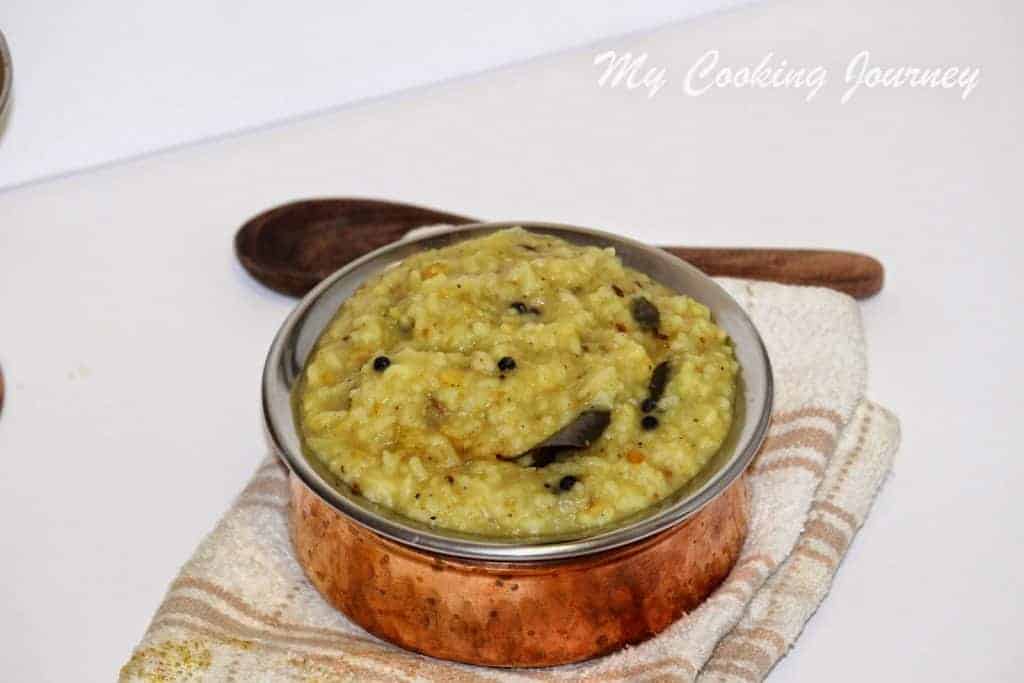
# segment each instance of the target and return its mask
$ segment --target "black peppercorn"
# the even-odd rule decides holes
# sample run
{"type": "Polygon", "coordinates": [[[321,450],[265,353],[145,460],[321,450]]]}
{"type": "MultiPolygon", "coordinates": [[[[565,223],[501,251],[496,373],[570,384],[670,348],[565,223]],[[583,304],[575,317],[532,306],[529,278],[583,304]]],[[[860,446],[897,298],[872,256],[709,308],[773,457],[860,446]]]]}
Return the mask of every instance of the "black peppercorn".
{"type": "Polygon", "coordinates": [[[516,368],[516,363],[514,359],[507,356],[500,359],[497,364],[498,369],[503,372],[508,372],[516,368]]]}
{"type": "Polygon", "coordinates": [[[378,372],[382,372],[390,366],[391,362],[389,358],[385,356],[379,356],[374,359],[373,366],[374,370],[378,372]]]}
{"type": "Polygon", "coordinates": [[[652,430],[658,427],[659,421],[655,416],[651,415],[647,415],[642,418],[641,423],[641,427],[645,430],[652,430]]]}
{"type": "Polygon", "coordinates": [[[560,479],[558,486],[563,491],[569,491],[575,484],[578,481],[576,477],[571,475],[566,475],[560,479]]]}
{"type": "Polygon", "coordinates": [[[657,406],[657,400],[649,397],[644,400],[641,405],[642,411],[646,413],[652,412],[657,406]]]}

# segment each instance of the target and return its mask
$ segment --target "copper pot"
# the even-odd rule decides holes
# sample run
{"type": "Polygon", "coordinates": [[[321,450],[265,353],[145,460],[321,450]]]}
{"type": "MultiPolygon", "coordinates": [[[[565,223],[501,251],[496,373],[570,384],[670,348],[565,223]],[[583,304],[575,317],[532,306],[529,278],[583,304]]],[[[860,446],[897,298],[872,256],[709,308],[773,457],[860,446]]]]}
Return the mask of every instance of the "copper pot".
{"type": "Polygon", "coordinates": [[[370,632],[409,649],[445,659],[496,666],[545,666],[580,661],[650,637],[702,602],[726,576],[737,559],[746,534],[748,507],[744,471],[764,438],[772,404],[772,373],[762,341],[743,311],[725,291],[695,268],[661,251],[614,235],[579,228],[535,223],[500,223],[473,225],[385,247],[341,269],[310,292],[287,319],[271,346],[263,376],[263,402],[270,441],[291,470],[291,531],[297,555],[312,583],[333,605],[370,632]],[[644,512],[584,536],[528,539],[494,539],[434,529],[375,505],[335,480],[314,458],[306,458],[292,415],[291,391],[317,338],[342,301],[368,278],[411,253],[514,225],[554,235],[582,244],[613,245],[625,263],[704,303],[732,338],[741,368],[735,422],[722,448],[700,474],[673,495],[644,512]]]}
{"type": "Polygon", "coordinates": [[[699,604],[725,579],[738,557],[747,532],[748,500],[745,478],[740,478],[694,516],[672,528],[635,543],[596,554],[546,562],[488,562],[441,556],[390,541],[339,513],[292,474],[290,518],[292,536],[298,558],[311,582],[338,609],[372,634],[414,651],[445,659],[481,665],[539,667],[582,661],[652,637],[699,604]]]}

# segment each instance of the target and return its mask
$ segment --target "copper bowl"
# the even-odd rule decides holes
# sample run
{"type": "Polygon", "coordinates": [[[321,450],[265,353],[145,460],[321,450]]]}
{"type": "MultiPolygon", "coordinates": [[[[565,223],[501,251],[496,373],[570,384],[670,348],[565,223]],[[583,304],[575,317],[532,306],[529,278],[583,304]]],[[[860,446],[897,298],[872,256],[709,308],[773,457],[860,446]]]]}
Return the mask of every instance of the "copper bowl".
{"type": "Polygon", "coordinates": [[[6,117],[9,107],[13,77],[13,67],[10,52],[4,36],[0,31],[0,133],[3,132],[6,121],[6,117]]]}
{"type": "Polygon", "coordinates": [[[296,554],[312,583],[340,611],[375,635],[414,651],[446,659],[493,666],[548,666],[584,660],[651,637],[702,602],[727,575],[737,559],[746,534],[748,506],[744,471],[765,437],[772,403],[772,372],[762,341],[742,309],[722,288],[693,267],[657,249],[612,234],[549,223],[505,222],[470,225],[390,245],[344,267],[312,290],[288,317],[271,346],[263,376],[264,413],[271,444],[291,470],[291,531],[296,554]],[[343,301],[366,279],[414,253],[517,225],[584,245],[613,246],[626,265],[645,272],[666,286],[702,301],[731,338],[741,367],[734,424],[724,444],[700,474],[673,495],[642,512],[586,534],[518,539],[494,538],[435,529],[378,506],[351,491],[304,451],[292,412],[291,391],[317,338],[343,301]]]}

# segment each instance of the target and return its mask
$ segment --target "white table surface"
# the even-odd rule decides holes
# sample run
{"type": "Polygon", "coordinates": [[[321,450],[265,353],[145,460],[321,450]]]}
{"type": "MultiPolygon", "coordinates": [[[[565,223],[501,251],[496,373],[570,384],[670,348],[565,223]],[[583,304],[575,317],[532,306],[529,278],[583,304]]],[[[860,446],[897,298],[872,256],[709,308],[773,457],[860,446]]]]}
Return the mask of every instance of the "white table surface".
{"type": "Polygon", "coordinates": [[[1021,496],[1024,462],[1012,431],[1020,420],[1022,203],[1022,7],[1015,2],[978,2],[951,10],[923,0],[897,4],[876,0],[852,4],[776,1],[611,43],[670,66],[670,82],[656,97],[596,87],[592,48],[275,128],[0,194],[0,357],[9,387],[0,423],[0,558],[0,648],[7,680],[110,680],[129,653],[175,573],[264,454],[258,400],[259,369],[271,337],[293,302],[253,283],[235,263],[230,240],[240,221],[273,204],[313,194],[392,197],[490,218],[548,219],[606,228],[658,243],[844,247],[876,254],[889,268],[885,291],[862,306],[871,346],[870,395],[902,417],[903,443],[897,465],[838,575],[831,594],[773,677],[777,681],[1018,680],[1023,666],[1021,496]],[[865,91],[843,106],[837,82],[809,104],[793,91],[736,90],[686,97],[679,83],[689,64],[711,47],[736,64],[759,60],[770,49],[794,63],[830,65],[837,80],[851,55],[866,48],[883,63],[974,64],[984,69],[978,87],[965,103],[950,91],[865,91]]]}
{"type": "Polygon", "coordinates": [[[628,3],[598,0],[523,0],[510,4],[453,0],[366,2],[347,0],[291,0],[284,2],[241,0],[178,0],[174,2],[33,0],[4,0],[0,5],[0,28],[8,37],[15,65],[15,94],[8,135],[0,136],[0,188],[217,136],[226,135],[345,104],[488,69],[693,16],[744,0],[633,0],[628,3]]]}

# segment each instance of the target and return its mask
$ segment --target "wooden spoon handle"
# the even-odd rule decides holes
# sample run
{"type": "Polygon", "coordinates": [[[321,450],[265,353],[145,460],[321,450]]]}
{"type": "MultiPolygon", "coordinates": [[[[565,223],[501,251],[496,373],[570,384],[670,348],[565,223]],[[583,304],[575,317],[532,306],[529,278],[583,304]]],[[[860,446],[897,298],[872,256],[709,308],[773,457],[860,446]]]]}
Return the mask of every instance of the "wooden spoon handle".
{"type": "Polygon", "coordinates": [[[820,286],[840,291],[859,299],[870,297],[881,290],[884,280],[884,268],[878,260],[864,254],[841,251],[798,249],[747,248],[701,248],[666,246],[664,250],[685,260],[709,275],[754,279],[790,284],[820,286]]]}

